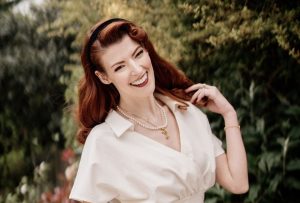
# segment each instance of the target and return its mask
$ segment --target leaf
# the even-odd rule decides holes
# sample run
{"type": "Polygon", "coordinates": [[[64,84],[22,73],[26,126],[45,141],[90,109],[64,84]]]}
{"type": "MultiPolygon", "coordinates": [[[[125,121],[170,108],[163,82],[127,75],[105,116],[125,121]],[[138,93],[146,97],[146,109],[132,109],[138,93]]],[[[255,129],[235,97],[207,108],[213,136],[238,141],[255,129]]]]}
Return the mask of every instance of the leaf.
{"type": "Polygon", "coordinates": [[[271,171],[273,167],[276,167],[280,165],[281,158],[281,153],[279,152],[266,152],[261,155],[258,165],[260,170],[262,170],[262,172],[267,173],[271,171]]]}
{"type": "Polygon", "coordinates": [[[285,181],[286,185],[288,185],[289,188],[294,188],[292,189],[300,190],[300,181],[298,179],[289,177],[289,179],[288,177],[285,181]]]}
{"type": "Polygon", "coordinates": [[[276,174],[276,176],[270,181],[269,185],[269,189],[271,192],[275,192],[276,191],[279,184],[282,180],[282,175],[280,174],[276,174]]]}
{"type": "Polygon", "coordinates": [[[300,106],[294,105],[290,106],[289,106],[285,112],[287,115],[299,116],[300,114],[300,106]]]}
{"type": "Polygon", "coordinates": [[[218,202],[218,198],[214,197],[213,198],[209,198],[205,200],[205,203],[217,203],[218,202]]]}
{"type": "Polygon", "coordinates": [[[288,163],[286,168],[288,172],[289,171],[295,171],[300,170],[300,159],[298,159],[294,160],[289,161],[289,163],[288,163]]]}
{"type": "Polygon", "coordinates": [[[256,184],[255,185],[251,185],[250,189],[249,190],[249,194],[247,199],[251,202],[256,202],[257,199],[260,191],[261,190],[261,186],[256,184]]]}

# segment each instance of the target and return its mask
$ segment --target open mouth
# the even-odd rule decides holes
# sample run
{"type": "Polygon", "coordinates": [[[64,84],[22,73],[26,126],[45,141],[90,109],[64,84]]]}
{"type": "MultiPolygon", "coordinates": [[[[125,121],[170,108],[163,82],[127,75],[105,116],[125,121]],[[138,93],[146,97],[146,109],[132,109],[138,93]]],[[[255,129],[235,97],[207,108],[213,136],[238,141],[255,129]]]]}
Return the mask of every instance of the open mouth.
{"type": "Polygon", "coordinates": [[[143,76],[139,79],[131,83],[130,84],[130,85],[138,87],[142,87],[146,85],[148,81],[148,72],[145,72],[143,76]]]}

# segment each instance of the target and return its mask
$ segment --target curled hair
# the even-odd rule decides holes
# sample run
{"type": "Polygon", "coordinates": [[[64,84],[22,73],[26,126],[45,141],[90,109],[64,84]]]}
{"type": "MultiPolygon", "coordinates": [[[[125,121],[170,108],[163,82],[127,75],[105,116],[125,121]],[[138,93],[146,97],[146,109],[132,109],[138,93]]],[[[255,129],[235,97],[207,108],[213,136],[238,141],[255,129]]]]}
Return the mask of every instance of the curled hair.
{"type": "Polygon", "coordinates": [[[121,40],[126,34],[133,40],[140,44],[148,51],[153,67],[155,78],[155,92],[161,93],[187,105],[184,101],[188,101],[191,97],[191,94],[187,94],[183,91],[194,83],[186,77],[184,73],[158,55],[144,30],[131,22],[125,20],[123,21],[113,22],[106,27],[99,33],[95,42],[89,47],[88,46],[90,38],[92,33],[102,22],[96,24],[87,36],[82,50],[81,57],[82,65],[85,73],[79,84],[79,95],[78,118],[80,125],[77,135],[77,138],[80,143],[84,143],[91,129],[96,125],[105,121],[105,119],[110,111],[118,105],[120,98],[120,96],[113,84],[104,84],[99,80],[95,74],[95,71],[105,72],[105,70],[101,64],[100,53],[105,48],[121,40]]]}

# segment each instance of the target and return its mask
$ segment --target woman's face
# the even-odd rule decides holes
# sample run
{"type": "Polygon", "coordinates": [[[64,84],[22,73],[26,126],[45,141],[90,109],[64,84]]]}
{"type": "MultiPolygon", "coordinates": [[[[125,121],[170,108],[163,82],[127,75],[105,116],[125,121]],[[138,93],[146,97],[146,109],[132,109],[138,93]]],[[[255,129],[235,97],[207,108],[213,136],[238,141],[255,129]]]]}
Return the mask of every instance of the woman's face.
{"type": "Polygon", "coordinates": [[[126,34],[120,41],[111,45],[104,49],[104,51],[101,55],[101,63],[105,70],[105,73],[101,73],[98,71],[94,72],[104,84],[108,84],[112,83],[117,89],[120,94],[121,99],[130,97],[134,98],[141,97],[147,97],[153,94],[155,87],[155,82],[153,69],[151,61],[148,52],[139,44],[133,40],[126,34]]]}

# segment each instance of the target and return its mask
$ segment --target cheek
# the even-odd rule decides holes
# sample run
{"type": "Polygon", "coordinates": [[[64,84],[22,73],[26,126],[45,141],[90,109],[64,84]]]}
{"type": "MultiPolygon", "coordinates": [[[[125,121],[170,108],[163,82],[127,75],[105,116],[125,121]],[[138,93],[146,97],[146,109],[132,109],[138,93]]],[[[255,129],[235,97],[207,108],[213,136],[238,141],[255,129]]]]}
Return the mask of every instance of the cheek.
{"type": "Polygon", "coordinates": [[[143,63],[144,61],[144,66],[146,66],[147,68],[154,69],[152,67],[152,63],[150,58],[148,54],[147,52],[147,54],[144,58],[143,63]]]}
{"type": "Polygon", "coordinates": [[[152,61],[151,61],[150,57],[147,57],[145,60],[145,65],[144,65],[148,70],[150,79],[151,77],[154,85],[155,83],[155,75],[154,70],[152,65],[152,61]]]}
{"type": "Polygon", "coordinates": [[[124,69],[124,71],[117,73],[113,74],[113,76],[111,78],[112,83],[118,88],[116,89],[124,89],[127,85],[128,83],[129,85],[129,74],[126,69],[125,71],[124,69]]]}
{"type": "Polygon", "coordinates": [[[149,60],[147,62],[147,66],[152,69],[153,69],[151,59],[150,61],[150,57],[149,60]]]}

